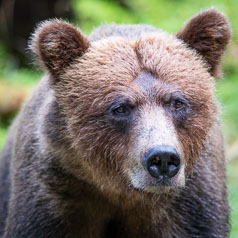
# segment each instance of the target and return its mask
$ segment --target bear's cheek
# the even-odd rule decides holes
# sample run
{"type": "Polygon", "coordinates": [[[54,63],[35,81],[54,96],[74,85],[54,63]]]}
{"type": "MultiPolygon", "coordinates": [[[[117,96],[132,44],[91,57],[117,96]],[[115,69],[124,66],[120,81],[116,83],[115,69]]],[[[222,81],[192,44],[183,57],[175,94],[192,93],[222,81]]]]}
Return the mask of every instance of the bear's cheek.
{"type": "Polygon", "coordinates": [[[216,120],[216,110],[217,112],[216,104],[211,103],[207,106],[201,106],[192,110],[189,117],[186,122],[182,127],[177,127],[178,138],[182,145],[184,151],[186,151],[184,158],[186,162],[186,174],[189,175],[192,173],[194,164],[199,158],[210,131],[213,126],[213,124],[216,120]]]}
{"type": "Polygon", "coordinates": [[[74,149],[79,152],[81,157],[82,157],[83,163],[87,164],[87,168],[91,171],[94,176],[102,177],[106,179],[112,180],[112,177],[121,176],[123,164],[127,157],[129,144],[129,133],[130,121],[128,118],[127,120],[117,119],[102,113],[94,113],[96,114],[85,113],[84,115],[76,116],[81,119],[78,123],[72,124],[70,130],[75,133],[74,139],[77,134],[77,144],[74,145],[74,149]]]}

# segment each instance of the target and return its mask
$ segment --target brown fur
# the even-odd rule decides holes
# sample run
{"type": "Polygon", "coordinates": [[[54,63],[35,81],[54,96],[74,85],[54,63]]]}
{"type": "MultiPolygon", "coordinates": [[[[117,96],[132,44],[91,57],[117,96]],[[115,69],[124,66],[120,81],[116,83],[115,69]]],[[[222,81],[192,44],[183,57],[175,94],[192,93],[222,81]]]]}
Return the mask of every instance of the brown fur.
{"type": "Polygon", "coordinates": [[[214,8],[200,13],[192,18],[188,24],[178,34],[177,32],[177,37],[181,39],[185,42],[192,48],[196,49],[204,58],[210,68],[209,71],[213,76],[217,77],[221,76],[220,64],[221,58],[225,48],[228,43],[231,36],[231,29],[227,20],[226,17],[217,12],[214,8]]]}
{"type": "Polygon", "coordinates": [[[12,127],[7,144],[3,152],[0,174],[4,174],[4,184],[10,183],[11,193],[6,189],[0,190],[0,195],[6,193],[2,210],[3,225],[0,229],[4,238],[25,237],[70,237],[152,237],[175,238],[188,237],[192,238],[219,237],[227,237],[229,229],[223,144],[218,117],[218,108],[214,93],[214,80],[212,76],[216,74],[222,53],[230,35],[229,25],[223,15],[213,10],[208,10],[193,18],[177,36],[173,36],[148,26],[123,26],[112,25],[102,26],[90,36],[91,44],[80,31],[67,23],[56,20],[40,25],[35,34],[31,46],[36,55],[48,72],[24,107],[12,127]],[[142,165],[142,155],[152,147],[165,144],[174,146],[182,158],[180,171],[163,186],[160,181],[149,175],[142,165]],[[112,108],[122,103],[130,105],[131,114],[126,117],[114,116],[112,108]],[[221,21],[224,29],[229,29],[223,35],[224,44],[218,44],[213,35],[204,39],[200,35],[220,31],[221,21]],[[184,101],[184,111],[174,111],[173,102],[178,98],[184,101]],[[198,50],[205,44],[212,44],[213,51],[198,50]],[[8,158],[10,158],[12,166],[9,172],[8,158]],[[203,23],[201,16],[208,20],[203,23]],[[213,54],[219,57],[214,61],[213,54]]]}
{"type": "Polygon", "coordinates": [[[61,71],[67,67],[74,59],[82,55],[86,51],[89,46],[89,42],[85,36],[69,23],[56,20],[51,22],[45,22],[39,26],[40,31],[36,31],[36,32],[32,41],[31,46],[32,49],[36,55],[40,56],[42,63],[53,75],[57,75],[61,71]]]}

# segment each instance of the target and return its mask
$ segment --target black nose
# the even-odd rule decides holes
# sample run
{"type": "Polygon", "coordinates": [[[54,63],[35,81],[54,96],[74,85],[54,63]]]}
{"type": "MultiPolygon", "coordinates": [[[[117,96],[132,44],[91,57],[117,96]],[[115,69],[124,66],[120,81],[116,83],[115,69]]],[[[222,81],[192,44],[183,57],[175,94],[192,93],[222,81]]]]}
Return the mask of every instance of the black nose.
{"type": "Polygon", "coordinates": [[[175,148],[171,146],[165,145],[154,147],[144,154],[143,159],[143,164],[144,166],[151,176],[161,179],[164,178],[164,179],[173,177],[178,173],[180,165],[181,160],[175,148]]]}

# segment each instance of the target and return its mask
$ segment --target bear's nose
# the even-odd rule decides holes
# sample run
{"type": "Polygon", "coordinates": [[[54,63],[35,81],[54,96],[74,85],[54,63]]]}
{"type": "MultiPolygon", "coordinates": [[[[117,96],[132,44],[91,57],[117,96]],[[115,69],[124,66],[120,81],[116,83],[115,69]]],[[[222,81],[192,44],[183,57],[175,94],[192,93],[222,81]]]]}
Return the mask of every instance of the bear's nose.
{"type": "Polygon", "coordinates": [[[156,178],[163,179],[171,178],[175,176],[178,172],[180,167],[181,160],[179,155],[174,147],[166,145],[160,145],[162,146],[157,146],[152,148],[147,152],[144,154],[143,159],[143,165],[150,175],[156,178]]]}

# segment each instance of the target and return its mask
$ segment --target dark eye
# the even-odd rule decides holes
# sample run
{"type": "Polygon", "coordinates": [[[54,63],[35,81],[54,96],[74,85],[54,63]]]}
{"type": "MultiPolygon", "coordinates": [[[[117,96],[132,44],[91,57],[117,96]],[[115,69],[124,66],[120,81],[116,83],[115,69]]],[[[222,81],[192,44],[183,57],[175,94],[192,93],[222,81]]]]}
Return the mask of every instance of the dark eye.
{"type": "Polygon", "coordinates": [[[178,100],[175,100],[174,104],[174,108],[177,110],[179,110],[183,108],[184,108],[184,103],[178,100]]]}
{"type": "Polygon", "coordinates": [[[112,111],[116,114],[124,114],[128,112],[127,108],[124,106],[120,106],[116,108],[112,111]]]}

